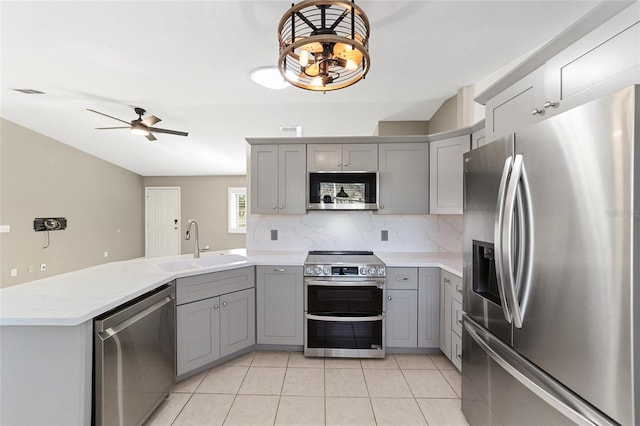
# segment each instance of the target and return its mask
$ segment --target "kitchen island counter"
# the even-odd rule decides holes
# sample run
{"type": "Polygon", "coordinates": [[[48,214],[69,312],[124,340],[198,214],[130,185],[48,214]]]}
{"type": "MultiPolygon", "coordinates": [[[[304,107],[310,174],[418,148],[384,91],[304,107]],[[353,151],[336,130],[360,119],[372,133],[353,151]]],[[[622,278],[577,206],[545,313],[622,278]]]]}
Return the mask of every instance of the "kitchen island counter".
{"type": "MultiPolygon", "coordinates": [[[[280,265],[303,266],[308,252],[258,251],[235,249],[204,253],[197,260],[190,255],[156,258],[140,258],[103,264],[6,288],[0,290],[0,326],[76,326],[177,278],[255,265],[280,265]]],[[[457,253],[385,252],[375,252],[389,267],[438,267],[460,276],[462,269],[462,255],[457,253]]]]}

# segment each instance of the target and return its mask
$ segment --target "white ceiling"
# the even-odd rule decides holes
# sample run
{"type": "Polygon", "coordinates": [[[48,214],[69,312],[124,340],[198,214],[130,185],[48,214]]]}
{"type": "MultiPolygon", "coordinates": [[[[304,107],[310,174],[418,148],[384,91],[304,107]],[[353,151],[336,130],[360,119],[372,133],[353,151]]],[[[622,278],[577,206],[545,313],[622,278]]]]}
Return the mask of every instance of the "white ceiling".
{"type": "Polygon", "coordinates": [[[379,120],[426,120],[461,87],[477,82],[525,53],[545,43],[596,5],[596,1],[563,0],[529,1],[356,1],[371,21],[370,51],[372,67],[365,80],[345,89],[324,94],[290,87],[279,91],[266,89],[248,80],[252,68],[276,64],[278,53],[276,30],[280,18],[292,1],[36,1],[0,2],[1,69],[0,116],[144,176],[245,174],[246,137],[282,137],[280,125],[303,125],[305,136],[351,136],[374,135],[379,120]],[[139,106],[164,120],[155,126],[190,132],[188,137],[156,134],[158,141],[150,142],[125,130],[93,130],[97,127],[118,126],[117,122],[85,110],[89,107],[128,121],[136,117],[131,106],[139,106]],[[39,89],[44,95],[25,95],[12,89],[39,89]]]}

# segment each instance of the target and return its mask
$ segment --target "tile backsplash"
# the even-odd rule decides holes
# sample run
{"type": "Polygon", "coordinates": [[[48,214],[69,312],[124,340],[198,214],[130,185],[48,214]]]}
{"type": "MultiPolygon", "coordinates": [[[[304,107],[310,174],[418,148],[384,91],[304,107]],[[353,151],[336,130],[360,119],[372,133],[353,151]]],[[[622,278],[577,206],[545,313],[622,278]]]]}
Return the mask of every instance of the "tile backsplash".
{"type": "Polygon", "coordinates": [[[463,215],[379,215],[369,211],[355,212],[310,212],[305,215],[249,215],[247,222],[247,234],[246,245],[249,250],[289,251],[328,250],[362,250],[416,252],[462,252],[463,215]],[[272,230],[277,230],[278,240],[272,240],[272,230]],[[387,231],[388,241],[382,241],[382,231],[387,231]]]}

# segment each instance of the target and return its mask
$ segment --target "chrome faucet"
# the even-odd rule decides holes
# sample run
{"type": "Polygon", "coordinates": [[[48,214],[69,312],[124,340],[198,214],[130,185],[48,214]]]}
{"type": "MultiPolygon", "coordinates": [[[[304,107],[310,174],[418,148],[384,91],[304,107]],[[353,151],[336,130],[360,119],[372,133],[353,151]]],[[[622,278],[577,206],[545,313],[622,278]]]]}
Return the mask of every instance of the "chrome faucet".
{"type": "Polygon", "coordinates": [[[195,225],[195,231],[194,252],[194,258],[199,258],[200,256],[199,239],[199,234],[198,225],[197,221],[193,219],[189,219],[185,236],[185,240],[190,240],[191,235],[190,234],[191,229],[192,225],[195,225]]]}

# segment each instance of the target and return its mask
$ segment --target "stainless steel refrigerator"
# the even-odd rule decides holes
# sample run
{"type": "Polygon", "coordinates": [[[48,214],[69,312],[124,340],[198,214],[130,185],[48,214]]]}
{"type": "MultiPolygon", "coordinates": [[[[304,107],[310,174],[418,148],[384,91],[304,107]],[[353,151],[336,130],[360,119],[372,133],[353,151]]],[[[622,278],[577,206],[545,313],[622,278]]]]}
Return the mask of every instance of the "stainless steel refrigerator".
{"type": "Polygon", "coordinates": [[[464,154],[464,312],[462,378],[462,409],[470,425],[491,425],[640,424],[640,309],[640,287],[636,287],[640,242],[640,103],[640,86],[633,86],[565,112],[464,154]]]}

